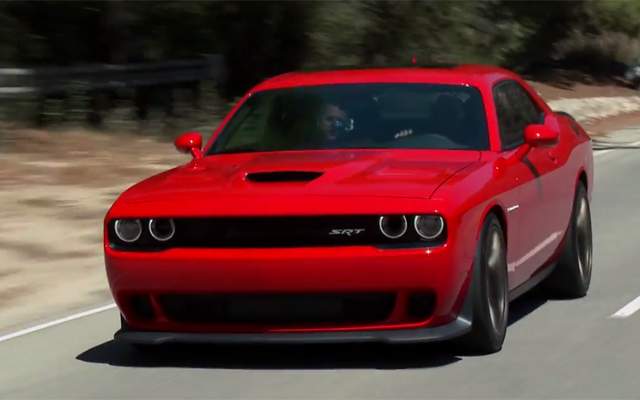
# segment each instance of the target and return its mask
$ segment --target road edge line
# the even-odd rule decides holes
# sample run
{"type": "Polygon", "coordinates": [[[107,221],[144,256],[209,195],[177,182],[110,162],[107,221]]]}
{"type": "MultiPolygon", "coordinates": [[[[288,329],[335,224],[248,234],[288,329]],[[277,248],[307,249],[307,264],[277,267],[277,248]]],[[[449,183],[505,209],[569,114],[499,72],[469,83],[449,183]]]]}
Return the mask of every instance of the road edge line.
{"type": "Polygon", "coordinates": [[[640,295],[633,300],[628,303],[620,309],[615,313],[610,316],[610,318],[626,318],[631,316],[640,309],[640,295]]]}
{"type": "Polygon", "coordinates": [[[41,324],[14,332],[0,337],[0,343],[12,339],[19,337],[55,326],[61,324],[109,310],[117,306],[113,303],[107,305],[95,308],[89,310],[74,314],[65,317],[41,324]]]}

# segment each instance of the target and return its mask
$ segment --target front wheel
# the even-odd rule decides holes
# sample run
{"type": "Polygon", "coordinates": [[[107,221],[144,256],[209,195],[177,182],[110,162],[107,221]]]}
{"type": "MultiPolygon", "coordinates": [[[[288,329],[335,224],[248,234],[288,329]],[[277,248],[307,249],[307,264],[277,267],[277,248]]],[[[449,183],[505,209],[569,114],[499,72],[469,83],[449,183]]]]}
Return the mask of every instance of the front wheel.
{"type": "Polygon", "coordinates": [[[500,221],[494,213],[488,215],[483,224],[476,251],[473,273],[474,274],[469,295],[473,296],[473,315],[471,332],[461,338],[461,344],[464,349],[475,353],[488,354],[496,353],[501,350],[506,336],[509,308],[508,291],[507,249],[503,231],[500,221]]]}
{"type": "Polygon", "coordinates": [[[593,251],[592,230],[590,206],[586,186],[580,181],[577,186],[573,205],[573,209],[562,252],[554,272],[545,280],[543,287],[548,294],[555,297],[574,299],[586,296],[590,286],[592,271],[592,259],[593,251]]]}

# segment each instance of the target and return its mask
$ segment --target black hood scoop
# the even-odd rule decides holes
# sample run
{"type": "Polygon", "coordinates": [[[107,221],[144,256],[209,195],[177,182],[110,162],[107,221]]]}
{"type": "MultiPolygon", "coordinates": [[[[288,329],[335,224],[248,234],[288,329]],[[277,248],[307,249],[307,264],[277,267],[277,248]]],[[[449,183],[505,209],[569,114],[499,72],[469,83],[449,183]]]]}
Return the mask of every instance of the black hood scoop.
{"type": "Polygon", "coordinates": [[[309,182],[315,180],[324,174],[322,172],[306,171],[273,171],[269,172],[262,172],[246,173],[246,180],[257,183],[265,183],[302,182],[309,182]]]}

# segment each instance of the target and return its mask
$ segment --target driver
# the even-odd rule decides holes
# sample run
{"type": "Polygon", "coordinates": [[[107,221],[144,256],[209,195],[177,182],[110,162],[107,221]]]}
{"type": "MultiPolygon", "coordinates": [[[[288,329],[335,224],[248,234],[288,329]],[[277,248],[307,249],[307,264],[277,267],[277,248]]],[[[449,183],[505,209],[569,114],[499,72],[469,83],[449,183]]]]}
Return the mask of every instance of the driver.
{"type": "Polygon", "coordinates": [[[329,103],[325,105],[319,122],[320,128],[326,139],[330,141],[334,141],[338,139],[338,135],[336,130],[334,128],[337,122],[348,120],[349,116],[348,112],[340,107],[340,105],[336,104],[329,103]]]}
{"type": "MultiPolygon", "coordinates": [[[[325,104],[320,118],[319,125],[325,139],[325,142],[334,143],[340,139],[340,131],[336,129],[336,125],[341,123],[349,125],[350,116],[348,111],[342,106],[336,102],[330,102],[325,104]]],[[[410,135],[414,132],[410,130],[403,130],[398,132],[393,135],[393,139],[398,139],[410,135]]]]}

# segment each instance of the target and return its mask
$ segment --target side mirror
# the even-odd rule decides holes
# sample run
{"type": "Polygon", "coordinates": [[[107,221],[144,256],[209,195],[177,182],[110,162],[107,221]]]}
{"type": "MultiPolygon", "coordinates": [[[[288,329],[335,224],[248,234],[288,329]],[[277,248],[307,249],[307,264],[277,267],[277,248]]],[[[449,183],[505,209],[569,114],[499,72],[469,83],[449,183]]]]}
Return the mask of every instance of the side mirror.
{"type": "Polygon", "coordinates": [[[202,138],[200,134],[196,132],[186,133],[180,136],[175,140],[174,145],[180,153],[191,154],[195,158],[200,158],[202,155],[202,138]]]}
{"type": "Polygon", "coordinates": [[[559,133],[545,125],[534,124],[526,127],[524,133],[525,143],[534,148],[547,148],[555,146],[559,140],[559,133]]]}

